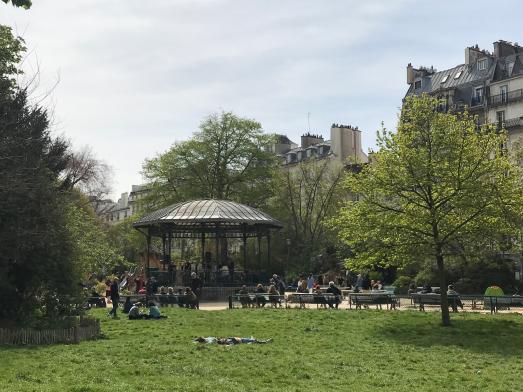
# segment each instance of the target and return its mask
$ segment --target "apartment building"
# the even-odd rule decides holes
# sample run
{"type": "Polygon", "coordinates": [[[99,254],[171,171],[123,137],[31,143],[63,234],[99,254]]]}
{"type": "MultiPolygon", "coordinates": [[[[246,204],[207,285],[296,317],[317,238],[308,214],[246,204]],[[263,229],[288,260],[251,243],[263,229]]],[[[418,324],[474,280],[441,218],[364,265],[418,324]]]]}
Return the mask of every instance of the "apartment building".
{"type": "Polygon", "coordinates": [[[409,87],[406,95],[419,95],[425,92],[442,100],[442,110],[453,112],[459,112],[467,108],[471,114],[477,115],[479,124],[483,124],[487,122],[502,125],[506,128],[509,134],[509,147],[515,143],[520,142],[523,135],[523,48],[516,43],[500,40],[493,43],[493,52],[481,49],[476,45],[465,49],[464,63],[443,71],[437,71],[432,67],[423,67],[415,68],[409,63],[407,67],[407,81],[409,87]]]}
{"type": "Polygon", "coordinates": [[[301,141],[300,145],[293,142],[285,135],[276,135],[277,141],[266,148],[276,154],[281,160],[283,166],[292,170],[292,167],[302,162],[314,159],[327,159],[334,163],[344,164],[348,162],[359,163],[368,163],[368,156],[363,152],[361,145],[361,131],[356,127],[348,125],[332,124],[330,131],[330,140],[325,140],[321,134],[312,134],[309,132],[301,136],[301,141]]]}
{"type": "Polygon", "coordinates": [[[145,185],[133,185],[130,193],[126,192],[122,194],[116,203],[109,199],[98,200],[94,198],[90,201],[96,214],[100,217],[102,221],[110,225],[118,223],[140,211],[141,207],[139,200],[143,198],[147,193],[147,189],[145,185]]]}

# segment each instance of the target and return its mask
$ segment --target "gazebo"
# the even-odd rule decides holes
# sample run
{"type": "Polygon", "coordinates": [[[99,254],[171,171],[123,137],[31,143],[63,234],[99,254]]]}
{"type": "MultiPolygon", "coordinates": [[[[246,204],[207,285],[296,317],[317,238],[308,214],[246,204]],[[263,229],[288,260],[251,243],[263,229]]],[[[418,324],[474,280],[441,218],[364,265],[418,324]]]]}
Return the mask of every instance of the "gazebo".
{"type": "Polygon", "coordinates": [[[282,223],[267,214],[249,206],[225,200],[204,199],[182,202],[160,209],[144,216],[132,225],[145,235],[147,240],[147,264],[149,268],[149,256],[152,237],[161,238],[162,259],[165,264],[170,264],[171,258],[172,240],[176,238],[186,238],[199,239],[200,243],[202,267],[206,265],[206,250],[214,245],[215,257],[215,262],[220,265],[227,261],[223,259],[224,252],[220,251],[221,245],[229,238],[241,239],[243,243],[243,268],[248,269],[247,238],[256,238],[258,251],[258,266],[260,264],[262,241],[265,237],[267,248],[267,263],[270,264],[271,252],[271,231],[278,230],[283,227],[282,223]]]}

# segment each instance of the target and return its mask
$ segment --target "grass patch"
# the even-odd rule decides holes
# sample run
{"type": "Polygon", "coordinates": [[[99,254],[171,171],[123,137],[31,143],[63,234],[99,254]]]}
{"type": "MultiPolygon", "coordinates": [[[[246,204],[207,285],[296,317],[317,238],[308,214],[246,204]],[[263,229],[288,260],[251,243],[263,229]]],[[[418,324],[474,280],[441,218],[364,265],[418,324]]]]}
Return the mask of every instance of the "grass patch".
{"type": "Polygon", "coordinates": [[[520,390],[520,375],[523,370],[523,317],[516,315],[489,315],[465,314],[453,315],[453,327],[445,328],[439,326],[440,313],[369,311],[339,311],[280,309],[247,309],[210,312],[181,309],[167,309],[168,320],[146,320],[130,321],[123,317],[117,320],[107,319],[103,310],[94,310],[93,314],[101,317],[105,339],[83,342],[77,345],[60,345],[44,347],[0,347],[0,391],[63,391],[88,392],[114,390],[179,391],[300,391],[309,390],[402,391],[406,390],[427,391],[447,390],[460,391],[470,388],[485,391],[520,390]],[[231,346],[197,345],[190,340],[197,336],[252,336],[263,339],[273,338],[272,344],[231,346]]]}

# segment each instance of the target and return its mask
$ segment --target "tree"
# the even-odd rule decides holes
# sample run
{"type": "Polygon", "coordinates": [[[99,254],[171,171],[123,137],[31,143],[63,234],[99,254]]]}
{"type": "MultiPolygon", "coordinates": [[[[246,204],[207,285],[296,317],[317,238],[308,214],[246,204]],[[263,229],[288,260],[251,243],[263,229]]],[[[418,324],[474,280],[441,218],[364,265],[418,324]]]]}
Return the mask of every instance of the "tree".
{"type": "Polygon", "coordinates": [[[25,9],[29,9],[31,7],[32,3],[32,1],[30,0],[2,0],[3,2],[7,4],[11,3],[12,5],[17,7],[21,7],[25,9]]]}
{"type": "Polygon", "coordinates": [[[71,259],[72,263],[76,265],[84,278],[93,273],[101,274],[110,271],[115,267],[126,265],[125,259],[119,253],[117,247],[113,245],[109,232],[96,217],[84,195],[78,192],[71,192],[70,202],[65,205],[66,209],[66,227],[72,246],[72,252],[71,259]]]}
{"type": "Polygon", "coordinates": [[[339,229],[339,236],[355,251],[355,256],[347,262],[352,267],[380,264],[400,266],[417,259],[430,258],[437,269],[441,291],[442,325],[450,325],[446,292],[445,257],[485,248],[496,248],[502,239],[517,232],[523,204],[522,172],[503,148],[508,136],[490,124],[477,128],[475,118],[466,113],[456,115],[438,112],[438,100],[424,96],[407,98],[401,113],[397,133],[393,134],[384,129],[378,136],[379,150],[361,173],[349,176],[345,183],[348,190],[361,196],[358,202],[347,202],[335,223],[339,229]]]}
{"type": "Polygon", "coordinates": [[[62,174],[62,188],[66,190],[71,190],[75,188],[79,190],[84,194],[96,200],[100,200],[109,194],[111,189],[109,184],[111,172],[110,167],[105,163],[96,158],[90,147],[86,146],[81,149],[70,154],[66,168],[62,174]]]}
{"type": "Polygon", "coordinates": [[[263,150],[270,140],[269,136],[263,134],[259,122],[238,117],[229,112],[209,116],[200,124],[200,131],[195,133],[190,140],[174,144],[167,152],[146,161],[143,167],[143,174],[148,181],[150,192],[143,202],[154,208],[185,200],[199,198],[229,199],[255,206],[265,205],[273,168],[276,163],[274,155],[263,150]]]}
{"type": "Polygon", "coordinates": [[[270,209],[273,215],[284,223],[285,237],[291,240],[294,258],[300,261],[299,268],[313,270],[311,258],[320,253],[335,241],[328,233],[328,221],[338,209],[340,200],[342,200],[340,185],[344,170],[344,166],[333,162],[328,159],[321,160],[310,160],[288,168],[284,168],[276,173],[273,188],[274,197],[270,202],[270,209]]]}
{"type": "Polygon", "coordinates": [[[41,106],[28,104],[27,90],[16,85],[14,75],[21,73],[16,66],[25,48],[21,39],[13,37],[9,28],[0,26],[0,224],[0,274],[2,281],[0,288],[0,319],[22,322],[39,315],[55,317],[70,314],[81,301],[80,268],[74,261],[74,244],[67,229],[67,216],[64,211],[69,201],[68,195],[60,191],[60,176],[68,163],[68,144],[64,139],[51,137],[47,112],[41,106]]]}
{"type": "Polygon", "coordinates": [[[22,38],[13,36],[11,28],[7,26],[0,25],[0,91],[11,92],[16,83],[15,76],[23,73],[18,67],[18,63],[22,60],[22,56],[26,49],[25,44],[22,38]]]}

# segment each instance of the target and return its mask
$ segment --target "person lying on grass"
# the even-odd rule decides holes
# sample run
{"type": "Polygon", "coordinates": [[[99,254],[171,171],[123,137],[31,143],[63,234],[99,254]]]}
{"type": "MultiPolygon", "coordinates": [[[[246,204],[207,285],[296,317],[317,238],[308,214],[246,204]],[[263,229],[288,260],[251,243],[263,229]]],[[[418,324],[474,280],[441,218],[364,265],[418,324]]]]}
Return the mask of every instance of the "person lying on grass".
{"type": "Polygon", "coordinates": [[[253,337],[248,338],[234,337],[221,338],[211,337],[198,337],[193,339],[193,342],[212,344],[226,345],[247,344],[263,344],[270,343],[273,339],[260,340],[253,337]]]}

